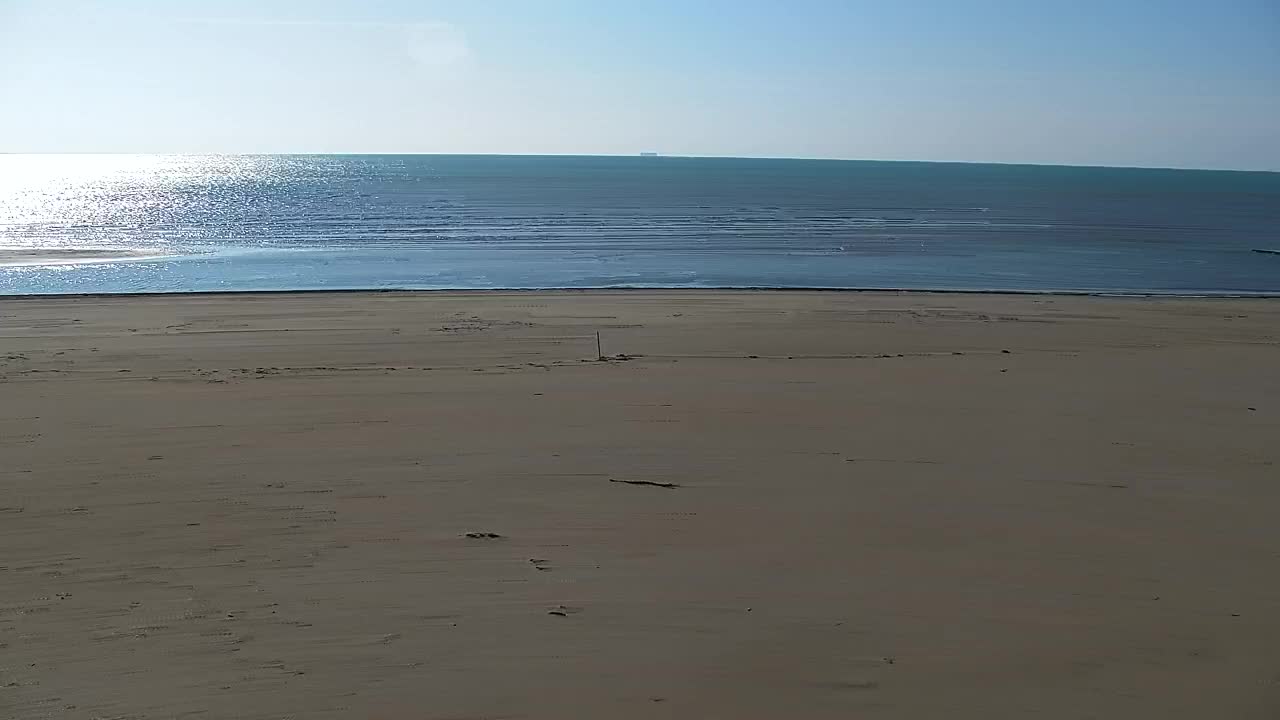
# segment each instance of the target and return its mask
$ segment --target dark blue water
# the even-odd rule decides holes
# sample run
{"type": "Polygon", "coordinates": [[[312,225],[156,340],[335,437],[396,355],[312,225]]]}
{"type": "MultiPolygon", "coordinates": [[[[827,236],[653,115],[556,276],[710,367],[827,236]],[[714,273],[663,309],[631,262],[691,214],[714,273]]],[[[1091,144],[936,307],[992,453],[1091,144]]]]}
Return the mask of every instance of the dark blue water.
{"type": "Polygon", "coordinates": [[[1254,254],[1253,248],[1280,248],[1280,174],[1259,173],[996,165],[737,159],[456,156],[25,156],[0,156],[0,293],[40,293],[381,288],[516,288],[644,286],[742,286],[1186,293],[1280,293],[1280,255],[1254,254]]]}

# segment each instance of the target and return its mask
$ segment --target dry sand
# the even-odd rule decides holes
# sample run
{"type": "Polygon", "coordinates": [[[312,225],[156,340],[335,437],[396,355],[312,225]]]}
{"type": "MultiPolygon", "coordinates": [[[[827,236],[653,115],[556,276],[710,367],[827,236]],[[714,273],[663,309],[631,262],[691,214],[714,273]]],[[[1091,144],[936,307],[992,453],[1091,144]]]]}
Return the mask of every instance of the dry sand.
{"type": "Polygon", "coordinates": [[[704,291],[591,293],[274,295],[0,300],[0,718],[1277,718],[1280,709],[1280,301],[704,291]],[[594,361],[597,329],[607,354],[627,353],[631,360],[594,361]]]}

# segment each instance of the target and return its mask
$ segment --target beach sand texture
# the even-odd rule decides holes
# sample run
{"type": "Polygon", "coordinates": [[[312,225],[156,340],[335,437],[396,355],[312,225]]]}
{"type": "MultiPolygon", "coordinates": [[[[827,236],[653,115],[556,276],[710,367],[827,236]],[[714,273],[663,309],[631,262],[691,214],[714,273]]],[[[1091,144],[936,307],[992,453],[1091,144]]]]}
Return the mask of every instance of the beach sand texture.
{"type": "Polygon", "coordinates": [[[1280,304],[1275,301],[817,292],[623,292],[311,294],[0,299],[0,718],[1276,718],[1280,713],[1280,304]],[[596,360],[596,331],[610,360],[596,360]]]}

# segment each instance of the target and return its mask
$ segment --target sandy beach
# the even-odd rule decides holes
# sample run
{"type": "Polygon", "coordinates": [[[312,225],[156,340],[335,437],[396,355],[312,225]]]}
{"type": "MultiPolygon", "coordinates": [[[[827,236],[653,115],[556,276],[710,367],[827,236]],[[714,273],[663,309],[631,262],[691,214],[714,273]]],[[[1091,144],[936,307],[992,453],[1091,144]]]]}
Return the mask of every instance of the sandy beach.
{"type": "Polygon", "coordinates": [[[1064,718],[1274,718],[1280,715],[1280,301],[815,292],[604,292],[299,294],[0,299],[0,718],[1064,718]]]}

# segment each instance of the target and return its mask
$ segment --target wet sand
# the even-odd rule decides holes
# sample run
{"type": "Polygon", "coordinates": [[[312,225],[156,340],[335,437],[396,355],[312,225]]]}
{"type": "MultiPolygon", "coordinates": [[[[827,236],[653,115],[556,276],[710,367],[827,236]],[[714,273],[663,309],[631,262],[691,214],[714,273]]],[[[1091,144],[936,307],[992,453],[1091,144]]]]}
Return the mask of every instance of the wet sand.
{"type": "Polygon", "coordinates": [[[712,291],[471,294],[329,294],[0,300],[0,718],[1207,718],[1273,718],[1280,715],[1280,443],[1280,301],[712,291]],[[596,331],[610,360],[596,360],[596,331]]]}

